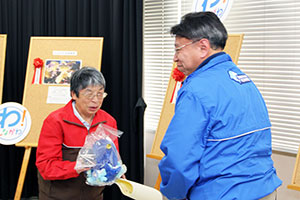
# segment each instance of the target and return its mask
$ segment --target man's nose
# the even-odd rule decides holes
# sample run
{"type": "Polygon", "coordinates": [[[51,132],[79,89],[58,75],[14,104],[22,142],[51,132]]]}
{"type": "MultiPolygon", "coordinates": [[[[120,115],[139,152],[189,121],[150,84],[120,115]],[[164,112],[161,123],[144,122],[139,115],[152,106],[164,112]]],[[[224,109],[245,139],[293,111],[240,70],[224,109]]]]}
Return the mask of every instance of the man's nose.
{"type": "Polygon", "coordinates": [[[174,63],[175,62],[179,61],[178,60],[178,57],[176,51],[173,58],[174,63]]]}

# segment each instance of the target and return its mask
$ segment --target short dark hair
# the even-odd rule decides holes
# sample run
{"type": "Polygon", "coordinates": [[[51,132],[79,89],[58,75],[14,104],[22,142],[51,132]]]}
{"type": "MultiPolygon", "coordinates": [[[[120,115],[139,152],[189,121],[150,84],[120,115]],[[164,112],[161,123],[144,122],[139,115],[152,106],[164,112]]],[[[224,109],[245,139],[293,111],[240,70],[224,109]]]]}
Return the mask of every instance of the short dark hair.
{"type": "Polygon", "coordinates": [[[224,49],[228,37],[226,29],[218,17],[212,12],[193,12],[185,15],[181,18],[181,22],[171,28],[170,33],[176,36],[183,37],[195,41],[205,38],[209,40],[212,49],[217,49],[219,48],[224,49]]]}
{"type": "Polygon", "coordinates": [[[79,96],[79,91],[88,87],[89,86],[103,86],[104,90],[106,86],[106,83],[104,77],[101,72],[96,69],[92,67],[82,67],[82,68],[74,72],[71,77],[70,84],[70,90],[75,93],[78,98],[79,96]]]}

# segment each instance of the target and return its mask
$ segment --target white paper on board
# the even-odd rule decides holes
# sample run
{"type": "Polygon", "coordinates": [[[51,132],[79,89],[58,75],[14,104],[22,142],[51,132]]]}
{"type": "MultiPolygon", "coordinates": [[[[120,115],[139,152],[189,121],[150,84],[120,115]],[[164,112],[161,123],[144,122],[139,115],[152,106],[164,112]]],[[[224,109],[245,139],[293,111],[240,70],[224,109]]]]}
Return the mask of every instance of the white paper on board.
{"type": "Polygon", "coordinates": [[[70,91],[70,87],[54,86],[49,86],[48,89],[47,104],[66,104],[71,100],[70,91]]]}

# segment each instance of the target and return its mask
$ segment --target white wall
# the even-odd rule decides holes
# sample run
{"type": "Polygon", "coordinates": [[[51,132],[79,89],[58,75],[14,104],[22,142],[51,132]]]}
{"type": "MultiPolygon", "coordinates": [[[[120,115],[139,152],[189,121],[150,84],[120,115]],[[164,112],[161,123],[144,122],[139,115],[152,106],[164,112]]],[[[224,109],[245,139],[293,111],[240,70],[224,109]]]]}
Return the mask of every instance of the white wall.
{"type": "MultiPolygon", "coordinates": [[[[278,188],[278,200],[299,200],[300,198],[300,191],[298,191],[287,189],[287,185],[291,183],[294,167],[296,159],[296,155],[278,152],[273,152],[272,158],[273,158],[275,168],[276,168],[278,176],[283,182],[282,186],[278,188]]],[[[158,166],[159,161],[149,158],[145,157],[145,179],[144,184],[153,187],[155,184],[158,174],[159,171],[157,166],[158,166]]],[[[151,149],[154,137],[154,133],[145,132],[145,138],[144,142],[145,146],[145,154],[151,153],[151,149]]]]}
{"type": "Polygon", "coordinates": [[[300,198],[300,191],[290,190],[292,189],[287,189],[287,185],[291,184],[292,180],[293,173],[296,159],[296,155],[292,154],[283,153],[274,151],[272,156],[277,173],[279,177],[283,182],[281,186],[278,190],[278,199],[281,200],[299,200],[300,198]]]}
{"type": "MultiPolygon", "coordinates": [[[[145,165],[144,180],[144,184],[152,187],[155,185],[157,177],[158,177],[158,165],[159,161],[151,158],[145,157],[145,165]]],[[[151,149],[155,134],[154,132],[145,132],[144,137],[144,150],[145,154],[149,154],[151,151],[151,149]]]]}

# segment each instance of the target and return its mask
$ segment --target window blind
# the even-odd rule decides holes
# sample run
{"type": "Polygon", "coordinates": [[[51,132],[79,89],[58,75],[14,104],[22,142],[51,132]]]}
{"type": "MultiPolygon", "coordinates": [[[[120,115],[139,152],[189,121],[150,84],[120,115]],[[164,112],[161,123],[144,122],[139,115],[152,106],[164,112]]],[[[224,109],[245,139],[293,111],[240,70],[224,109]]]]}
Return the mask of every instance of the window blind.
{"type": "Polygon", "coordinates": [[[177,0],[166,0],[162,1],[152,0],[145,0],[144,3],[144,98],[147,104],[147,108],[145,112],[145,128],[155,131],[157,127],[165,95],[167,88],[172,66],[174,40],[169,33],[170,27],[178,22],[178,4],[177,0]]]}
{"type": "Polygon", "coordinates": [[[154,0],[144,0],[144,59],[144,86],[143,84],[144,92],[144,98],[147,104],[147,108],[145,112],[145,129],[154,133],[157,127],[167,87],[173,63],[174,47],[174,38],[171,37],[169,32],[171,27],[178,23],[182,14],[191,11],[192,1],[188,0],[164,0],[160,1],[154,0]]]}
{"type": "MultiPolygon", "coordinates": [[[[234,0],[231,10],[224,22],[227,29],[228,33],[245,33],[238,65],[245,73],[247,73],[260,90],[267,104],[272,125],[272,142],[273,150],[292,153],[297,153],[300,142],[300,11],[300,2],[293,0],[287,0],[283,1],[279,0],[234,0]]],[[[181,16],[192,10],[193,0],[163,0],[159,1],[153,0],[144,0],[144,97],[148,106],[145,113],[145,128],[154,132],[156,130],[165,95],[173,61],[174,38],[171,37],[169,33],[170,27],[178,23],[181,16]]]]}
{"type": "Polygon", "coordinates": [[[274,150],[293,153],[297,153],[300,142],[300,11],[300,2],[295,0],[287,0],[283,1],[277,0],[246,0],[235,0],[228,16],[224,23],[229,33],[245,33],[238,65],[245,73],[247,73],[260,90],[266,102],[269,112],[270,119],[272,124],[272,146],[274,150]]]}

